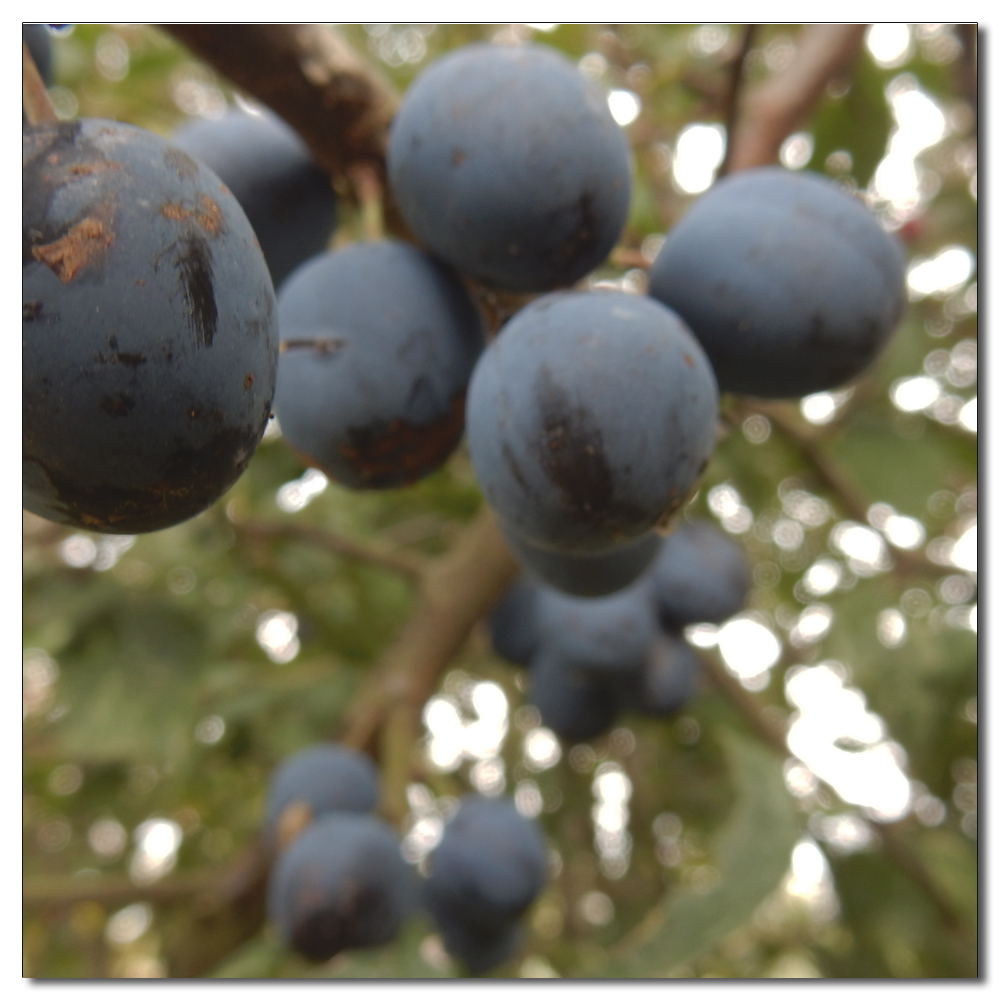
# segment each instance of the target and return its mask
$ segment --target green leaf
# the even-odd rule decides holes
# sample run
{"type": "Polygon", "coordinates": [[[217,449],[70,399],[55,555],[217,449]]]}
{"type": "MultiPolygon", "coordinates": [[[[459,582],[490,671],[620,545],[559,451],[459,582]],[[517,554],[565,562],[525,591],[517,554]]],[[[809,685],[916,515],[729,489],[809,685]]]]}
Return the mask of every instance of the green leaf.
{"type": "Polygon", "coordinates": [[[635,943],[632,951],[605,973],[610,976],[663,977],[676,967],[704,953],[749,919],[760,903],[779,885],[789,868],[791,852],[800,835],[800,818],[785,786],[779,762],[770,750],[724,729],[716,734],[725,749],[737,795],[731,814],[718,833],[713,847],[720,878],[717,888],[700,895],[684,888],[669,896],[638,928],[639,943],[635,943]]]}

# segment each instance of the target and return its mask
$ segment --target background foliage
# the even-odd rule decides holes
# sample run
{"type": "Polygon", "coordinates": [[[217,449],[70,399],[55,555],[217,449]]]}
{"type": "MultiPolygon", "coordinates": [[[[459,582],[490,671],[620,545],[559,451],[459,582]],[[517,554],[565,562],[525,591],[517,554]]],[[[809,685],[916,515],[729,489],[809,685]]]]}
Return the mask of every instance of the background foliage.
{"type": "MultiPolygon", "coordinates": [[[[724,398],[722,440],[687,514],[723,520],[756,564],[750,616],[782,642],[779,662],[733,694],[709,683],[681,717],[668,721],[630,718],[588,747],[564,748],[558,764],[533,772],[523,755],[524,735],[535,726],[520,672],[496,658],[480,625],[439,684],[461,704],[477,681],[494,681],[509,699],[511,726],[502,750],[508,794],[524,781],[535,781],[544,803],[540,818],[553,851],[553,880],[530,914],[528,943],[499,976],[964,977],[976,975],[977,670],[975,540],[977,449],[974,417],[960,408],[975,395],[976,284],[968,274],[923,294],[918,286],[892,346],[849,396],[826,400],[832,421],[811,423],[798,404],[724,398]],[[758,740],[760,725],[795,718],[784,680],[791,670],[828,663],[882,721],[891,752],[912,783],[904,817],[891,826],[905,856],[882,846],[878,811],[843,799],[801,765],[758,740]],[[629,869],[610,872],[593,840],[594,779],[608,770],[628,776],[629,869]],[[919,521],[927,540],[910,550],[882,542],[886,557],[868,564],[838,545],[836,527],[850,521],[885,529],[890,512],[919,521]],[[841,574],[829,593],[807,582],[821,559],[841,574]],[[928,403],[904,406],[906,380],[921,376],[928,403]]],[[[242,479],[218,505],[184,525],[133,539],[78,533],[24,514],[24,975],[38,978],[177,975],[191,949],[200,895],[234,867],[255,841],[268,777],[282,759],[308,743],[337,736],[350,699],[415,605],[407,575],[315,542],[305,527],[413,558],[446,553],[482,503],[465,451],[415,487],[363,495],[329,484],[296,512],[280,507],[277,498],[306,471],[270,432],[242,479]],[[263,616],[278,610],[296,615],[298,654],[274,663],[255,636],[263,616]],[[142,849],[150,820],[168,820],[159,869],[142,849]]],[[[504,32],[558,46],[608,86],[638,96],[642,111],[628,127],[637,165],[633,206],[623,248],[595,278],[641,289],[645,255],[692,201],[670,178],[683,127],[724,121],[730,67],[744,35],[740,25],[511,26],[347,25],[340,30],[402,90],[423,65],[459,44],[504,32]]],[[[810,168],[868,187],[901,125],[892,94],[923,93],[942,113],[946,133],[918,154],[918,201],[895,219],[912,261],[932,260],[948,246],[977,251],[976,122],[961,31],[950,25],[915,26],[893,65],[863,46],[850,78],[832,83],[803,127],[810,168]]],[[[54,37],[59,114],[119,118],[167,135],[189,113],[212,114],[233,93],[226,81],[153,26],[79,25],[54,37]]],[[[226,977],[426,977],[452,974],[429,925],[417,920],[395,944],[314,967],[284,950],[267,928],[231,937],[203,972],[226,977]]],[[[780,72],[794,53],[797,25],[757,27],[743,66],[745,87],[780,72]]],[[[424,810],[469,790],[469,762],[446,774],[417,759],[405,832],[424,810]]],[[[362,214],[345,199],[335,243],[362,238],[362,214]]],[[[846,735],[837,746],[858,753],[877,742],[846,735]]]]}

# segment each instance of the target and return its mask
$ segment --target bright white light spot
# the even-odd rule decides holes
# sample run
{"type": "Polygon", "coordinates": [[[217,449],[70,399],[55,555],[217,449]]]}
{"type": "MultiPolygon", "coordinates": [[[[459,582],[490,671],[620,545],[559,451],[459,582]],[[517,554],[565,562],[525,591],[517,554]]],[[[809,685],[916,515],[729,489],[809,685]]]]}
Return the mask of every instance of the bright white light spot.
{"type": "Polygon", "coordinates": [[[462,719],[456,703],[449,696],[437,696],[430,699],[425,706],[423,714],[423,721],[430,734],[428,745],[428,754],[432,764],[438,769],[445,772],[454,771],[462,761],[464,744],[462,719]]]}
{"type": "Polygon", "coordinates": [[[686,641],[699,648],[711,648],[717,645],[719,629],[716,625],[708,623],[700,623],[685,627],[684,634],[686,641]]]}
{"type": "Polygon", "coordinates": [[[892,820],[901,818],[909,811],[911,795],[910,784],[901,766],[902,749],[885,739],[885,725],[880,717],[867,711],[864,695],[856,689],[845,687],[837,664],[821,663],[814,667],[798,666],[791,669],[785,676],[786,699],[797,708],[787,738],[789,749],[821,779],[831,785],[844,801],[869,808],[878,819],[892,820]]]}
{"type": "Polygon", "coordinates": [[[320,470],[310,469],[305,472],[301,478],[284,484],[278,489],[276,496],[276,503],[281,510],[287,513],[294,513],[304,508],[317,496],[321,494],[328,486],[328,479],[320,470]]]}
{"type": "Polygon", "coordinates": [[[91,848],[95,853],[104,858],[115,858],[123,852],[127,844],[127,833],[124,827],[118,822],[112,819],[101,819],[92,824],[87,835],[88,842],[91,848]]]}
{"type": "Polygon", "coordinates": [[[804,168],[811,160],[815,145],[813,137],[808,133],[800,132],[789,135],[782,144],[779,155],[781,163],[788,169],[795,170],[804,168]]]}
{"type": "Polygon", "coordinates": [[[865,849],[874,842],[874,834],[869,823],[856,813],[844,813],[828,816],[815,816],[810,822],[810,829],[833,848],[838,854],[851,854],[865,849]]]}
{"type": "Polygon", "coordinates": [[[941,387],[937,380],[929,376],[918,376],[898,379],[894,382],[890,390],[890,397],[896,408],[904,412],[917,412],[933,404],[941,394],[941,387]]]}
{"type": "Polygon", "coordinates": [[[728,26],[723,24],[704,24],[694,29],[689,36],[688,41],[689,50],[695,55],[700,56],[715,54],[724,48],[730,37],[730,30],[728,26]]]}
{"type": "Polygon", "coordinates": [[[552,23],[526,23],[526,26],[531,28],[536,31],[544,33],[551,33],[559,27],[559,22],[554,22],[552,23]]]}
{"type": "Polygon", "coordinates": [[[276,611],[269,611],[261,614],[258,618],[255,632],[256,640],[272,662],[279,663],[288,663],[296,657],[300,649],[300,642],[297,636],[298,622],[297,618],[292,612],[276,611]]]}
{"type": "Polygon", "coordinates": [[[697,194],[708,189],[714,180],[715,173],[725,154],[726,136],[725,128],[717,124],[693,124],[684,127],[678,136],[674,152],[672,169],[675,184],[682,193],[697,194]]]}
{"type": "Polygon", "coordinates": [[[195,738],[198,742],[208,745],[212,745],[220,741],[226,730],[225,721],[219,715],[211,715],[201,719],[195,728],[195,738]]]}
{"type": "Polygon", "coordinates": [[[753,524],[754,520],[752,512],[748,507],[741,505],[733,514],[722,518],[721,523],[723,528],[727,531],[734,534],[743,534],[750,530],[753,524]]]}
{"type": "Polygon", "coordinates": [[[22,715],[25,719],[29,715],[42,711],[47,705],[59,673],[58,664],[41,648],[29,648],[22,652],[22,715]]]}
{"type": "Polygon", "coordinates": [[[848,557],[850,567],[858,576],[870,576],[889,567],[887,547],[881,535],[872,528],[850,521],[844,521],[837,524],[830,533],[830,544],[848,557]]]}
{"type": "Polygon", "coordinates": [[[804,530],[798,521],[787,518],[783,518],[774,523],[771,534],[773,541],[777,546],[785,551],[795,551],[801,546],[805,538],[804,530]]]}
{"type": "Polygon", "coordinates": [[[470,783],[482,794],[489,797],[496,797],[502,794],[506,786],[505,767],[503,759],[499,757],[493,757],[478,761],[469,771],[470,783]]]}
{"type": "Polygon", "coordinates": [[[121,945],[129,944],[137,940],[147,931],[152,922],[153,913],[150,904],[139,902],[125,907],[111,916],[107,923],[105,930],[105,936],[109,943],[121,945]]]}
{"type": "Polygon", "coordinates": [[[593,79],[599,80],[606,72],[608,68],[607,60],[601,53],[595,52],[591,52],[586,54],[579,60],[578,67],[583,74],[593,79]]]}
{"type": "Polygon", "coordinates": [[[805,525],[817,528],[832,518],[832,511],[829,504],[822,499],[811,494],[804,490],[797,490],[793,489],[781,493],[782,506],[786,514],[805,525]]]}
{"type": "Polygon", "coordinates": [[[740,678],[753,678],[770,669],[781,658],[781,642],[770,629],[750,618],[739,617],[731,619],[723,625],[718,634],[718,646],[729,671],[740,678]]]}
{"type": "Polygon", "coordinates": [[[968,528],[956,542],[951,552],[950,560],[956,567],[973,573],[977,572],[978,545],[977,540],[977,526],[974,524],[968,528]]]}
{"type": "Polygon", "coordinates": [[[793,758],[786,761],[784,768],[784,775],[786,784],[792,794],[801,798],[813,793],[819,788],[819,782],[815,775],[803,764],[793,758]]]}
{"type": "Polygon", "coordinates": [[[904,23],[875,23],[868,28],[865,39],[866,45],[874,60],[883,68],[894,68],[906,62],[913,53],[912,36],[910,26],[904,23]]]}
{"type": "Polygon", "coordinates": [[[93,540],[84,535],[74,534],[63,540],[59,547],[60,555],[65,563],[74,568],[83,568],[92,564],[97,554],[97,546],[93,540]]]}
{"type": "Polygon", "coordinates": [[[637,94],[629,90],[615,89],[608,94],[608,102],[612,116],[619,125],[623,127],[629,125],[637,119],[641,110],[641,101],[637,94]]]}
{"type": "Polygon", "coordinates": [[[974,273],[976,265],[975,257],[967,247],[956,245],[951,245],[941,249],[935,257],[917,259],[910,265],[907,274],[907,286],[911,300],[919,300],[930,295],[944,297],[955,292],[963,286],[974,273]]]}
{"type": "Polygon", "coordinates": [[[181,828],[176,822],[167,819],[155,818],[146,821],[138,826],[133,834],[137,847],[129,867],[129,873],[133,881],[142,884],[150,883],[164,876],[174,867],[183,836],[181,828]]]}
{"type": "Polygon", "coordinates": [[[515,806],[520,813],[529,818],[534,818],[540,814],[544,805],[541,793],[536,783],[530,780],[521,780],[515,789],[514,798],[515,806]]]}
{"type": "Polygon", "coordinates": [[[605,771],[599,770],[592,784],[592,793],[606,804],[619,805],[628,801],[631,795],[632,789],[631,781],[623,771],[614,766],[605,771]]]}
{"type": "Polygon", "coordinates": [[[882,530],[892,544],[899,548],[909,550],[916,549],[922,545],[926,537],[926,530],[923,524],[917,519],[911,517],[898,515],[890,515],[886,520],[882,530]]]}
{"type": "Polygon", "coordinates": [[[831,608],[824,604],[814,604],[804,609],[789,634],[789,640],[795,647],[803,647],[818,642],[828,634],[833,620],[833,613],[831,608]]]}
{"type": "Polygon", "coordinates": [[[737,490],[727,483],[710,488],[707,499],[709,508],[717,517],[722,518],[731,516],[737,512],[741,505],[741,497],[737,490]]]}
{"type": "Polygon", "coordinates": [[[888,648],[894,648],[902,644],[906,637],[907,631],[907,625],[904,616],[898,609],[888,608],[879,613],[877,621],[877,635],[880,642],[888,648]]]}
{"type": "Polygon", "coordinates": [[[440,841],[444,831],[444,820],[440,815],[431,814],[414,817],[411,822],[409,829],[401,843],[401,852],[405,860],[411,863],[415,863],[432,851],[440,841]]]}
{"type": "Polygon", "coordinates": [[[807,570],[802,579],[803,584],[810,593],[816,596],[822,596],[831,592],[839,585],[843,575],[843,568],[839,562],[830,558],[823,558],[818,560],[807,570]]]}
{"type": "Polygon", "coordinates": [[[931,147],[947,136],[948,132],[947,118],[940,106],[927,94],[921,90],[909,79],[898,78],[886,89],[898,129],[893,138],[895,150],[905,146],[908,152],[915,153],[931,147]]]}
{"type": "Polygon", "coordinates": [[[552,731],[544,727],[538,727],[526,733],[524,741],[524,754],[526,765],[532,770],[541,771],[553,767],[561,758],[561,749],[558,739],[552,731]]]}
{"type": "Polygon", "coordinates": [[[854,395],[854,388],[831,392],[821,392],[808,395],[802,398],[800,402],[800,411],[804,418],[815,425],[823,425],[833,420],[839,409],[854,395]]]}
{"type": "Polygon", "coordinates": [[[947,816],[947,808],[944,802],[935,796],[929,794],[925,794],[920,796],[915,800],[913,810],[919,820],[923,825],[933,827],[940,825],[947,816]]]}
{"type": "Polygon", "coordinates": [[[584,920],[595,926],[606,926],[614,917],[615,910],[613,902],[606,894],[596,890],[586,893],[579,901],[579,911],[584,920]]]}
{"type": "Polygon", "coordinates": [[[95,58],[98,70],[102,76],[111,81],[121,81],[128,75],[130,64],[130,53],[128,45],[122,37],[113,32],[106,32],[98,38],[95,47],[95,58]]]}
{"type": "Polygon", "coordinates": [[[818,895],[825,882],[830,881],[831,877],[826,859],[819,847],[810,838],[804,838],[797,843],[792,853],[791,876],[786,885],[786,891],[791,895],[809,899],[818,895]]]}

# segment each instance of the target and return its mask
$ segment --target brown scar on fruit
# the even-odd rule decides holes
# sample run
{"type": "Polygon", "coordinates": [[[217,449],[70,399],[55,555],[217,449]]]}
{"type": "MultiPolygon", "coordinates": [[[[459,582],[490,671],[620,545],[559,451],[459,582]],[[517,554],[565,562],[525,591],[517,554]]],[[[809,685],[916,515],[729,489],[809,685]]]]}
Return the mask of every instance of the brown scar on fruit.
{"type": "Polygon", "coordinates": [[[121,169],[121,165],[119,162],[106,160],[96,160],[92,162],[74,165],[70,169],[71,174],[79,176],[83,176],[121,169]]]}
{"type": "Polygon", "coordinates": [[[244,386],[245,390],[249,390],[252,386],[254,381],[254,377],[252,373],[248,373],[245,378],[244,382],[244,386]]]}
{"type": "Polygon", "coordinates": [[[222,225],[222,213],[217,203],[206,195],[202,194],[199,198],[199,209],[194,211],[190,210],[179,204],[169,203],[162,206],[161,213],[164,217],[176,221],[182,221],[192,218],[208,232],[213,235],[218,233],[222,225]]]}
{"type": "Polygon", "coordinates": [[[454,396],[448,412],[436,420],[426,424],[414,425],[398,418],[391,421],[383,429],[355,428],[348,431],[350,443],[339,446],[340,453],[354,468],[367,484],[374,487],[397,484],[401,470],[405,475],[404,483],[412,483],[445,460],[460,439],[464,426],[465,402],[464,393],[454,396]]]}
{"type": "Polygon", "coordinates": [[[64,237],[52,243],[31,248],[34,258],[49,267],[59,278],[62,283],[69,283],[85,267],[92,263],[114,240],[114,235],[105,224],[96,219],[88,217],[72,227],[64,237]]]}

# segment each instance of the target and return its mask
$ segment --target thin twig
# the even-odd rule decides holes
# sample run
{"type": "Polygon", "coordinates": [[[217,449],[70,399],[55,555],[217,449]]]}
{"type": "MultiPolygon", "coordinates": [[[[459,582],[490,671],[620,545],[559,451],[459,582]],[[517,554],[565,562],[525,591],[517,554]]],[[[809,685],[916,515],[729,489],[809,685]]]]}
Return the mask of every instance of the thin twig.
{"type": "Polygon", "coordinates": [[[28,123],[34,125],[58,122],[58,118],[44,83],[37,69],[26,42],[22,41],[22,106],[24,115],[28,123]]]}
{"type": "Polygon", "coordinates": [[[371,674],[347,712],[341,742],[356,747],[367,747],[377,732],[382,732],[381,758],[386,814],[394,817],[403,807],[399,800],[409,777],[409,760],[420,712],[441,674],[464,645],[474,625],[487,613],[519,571],[489,509],[485,507],[446,554],[430,563],[425,573],[421,596],[413,615],[383,656],[379,667],[371,674]],[[400,740],[399,733],[408,729],[411,735],[400,740]]]}
{"type": "Polygon", "coordinates": [[[418,582],[424,570],[424,559],[410,553],[362,543],[350,538],[321,529],[292,523],[235,522],[231,525],[236,533],[246,538],[263,540],[292,540],[319,547],[349,558],[367,562],[402,575],[418,582]]]}
{"type": "Polygon", "coordinates": [[[350,173],[361,211],[361,227],[364,240],[372,242],[382,239],[384,232],[383,190],[376,171],[367,163],[351,168],[350,173]]]}

